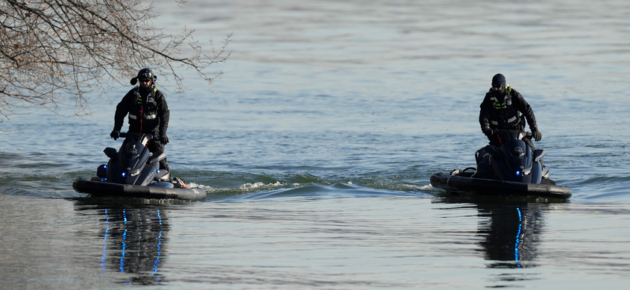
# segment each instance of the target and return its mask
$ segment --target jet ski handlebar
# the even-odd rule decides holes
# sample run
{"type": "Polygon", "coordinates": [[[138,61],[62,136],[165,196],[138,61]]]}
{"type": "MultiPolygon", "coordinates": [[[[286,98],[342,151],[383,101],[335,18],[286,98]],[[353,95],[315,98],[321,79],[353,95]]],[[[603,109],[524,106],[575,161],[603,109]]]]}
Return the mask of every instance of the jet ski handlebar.
{"type": "MultiPolygon", "coordinates": [[[[121,132],[120,135],[121,138],[126,138],[130,136],[137,135],[144,135],[141,133],[137,133],[121,132]]],[[[150,140],[157,140],[160,138],[151,134],[143,134],[150,140]]]]}
{"type": "Polygon", "coordinates": [[[495,129],[495,133],[499,133],[499,134],[496,135],[501,135],[499,132],[506,132],[508,136],[514,134],[516,134],[517,139],[521,140],[527,138],[527,139],[531,139],[533,138],[533,134],[531,132],[518,130],[501,129],[497,129],[496,131],[495,129]]]}

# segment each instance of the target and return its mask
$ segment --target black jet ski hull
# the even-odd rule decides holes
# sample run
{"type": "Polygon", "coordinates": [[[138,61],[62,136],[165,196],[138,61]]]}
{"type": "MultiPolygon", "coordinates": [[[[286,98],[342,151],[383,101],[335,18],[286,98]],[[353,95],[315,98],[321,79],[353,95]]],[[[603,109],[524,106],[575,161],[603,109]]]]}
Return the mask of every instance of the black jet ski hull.
{"type": "Polygon", "coordinates": [[[514,195],[526,196],[528,195],[532,196],[568,198],[572,195],[571,189],[569,187],[550,184],[535,184],[485,179],[460,176],[441,173],[431,175],[430,182],[433,187],[440,188],[451,191],[458,191],[475,192],[487,194],[514,195]]]}
{"type": "Polygon", "coordinates": [[[199,188],[166,188],[154,186],[129,185],[95,181],[91,181],[79,178],[73,182],[73,188],[80,193],[86,193],[95,196],[135,197],[139,198],[162,199],[198,200],[207,198],[204,190],[199,188]]]}

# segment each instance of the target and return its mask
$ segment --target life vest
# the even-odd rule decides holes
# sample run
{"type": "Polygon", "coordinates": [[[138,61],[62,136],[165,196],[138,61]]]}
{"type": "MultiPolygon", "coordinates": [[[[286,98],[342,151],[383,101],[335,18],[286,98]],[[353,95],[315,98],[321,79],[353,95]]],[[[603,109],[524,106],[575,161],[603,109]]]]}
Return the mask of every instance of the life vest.
{"type": "Polygon", "coordinates": [[[157,88],[153,87],[153,90],[144,97],[140,93],[140,88],[136,87],[134,90],[134,101],[129,112],[129,117],[130,131],[141,133],[149,133],[157,130],[159,123],[156,98],[157,88]]]}
{"type": "MultiPolygon", "coordinates": [[[[511,94],[512,90],[510,86],[506,86],[504,95],[501,97],[494,96],[489,99],[492,101],[492,108],[490,111],[490,125],[496,128],[503,129],[509,129],[518,128],[519,123],[521,122],[521,118],[518,109],[513,105],[512,100],[511,94]]],[[[489,93],[495,93],[491,88],[489,93]]]]}

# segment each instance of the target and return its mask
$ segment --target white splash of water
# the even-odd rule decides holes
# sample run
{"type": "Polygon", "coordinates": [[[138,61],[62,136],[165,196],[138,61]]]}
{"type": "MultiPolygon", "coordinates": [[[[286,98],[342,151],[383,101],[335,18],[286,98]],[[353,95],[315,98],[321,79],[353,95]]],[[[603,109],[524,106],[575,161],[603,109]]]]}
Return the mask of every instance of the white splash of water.
{"type": "Polygon", "coordinates": [[[263,188],[268,189],[274,188],[286,185],[286,183],[282,183],[282,182],[277,181],[274,183],[264,184],[263,182],[249,183],[244,184],[239,187],[239,190],[246,191],[250,191],[263,188]]]}
{"type": "Polygon", "coordinates": [[[193,182],[191,182],[187,185],[191,188],[199,188],[205,190],[207,192],[211,192],[216,190],[213,187],[201,184],[197,184],[193,182]]]}

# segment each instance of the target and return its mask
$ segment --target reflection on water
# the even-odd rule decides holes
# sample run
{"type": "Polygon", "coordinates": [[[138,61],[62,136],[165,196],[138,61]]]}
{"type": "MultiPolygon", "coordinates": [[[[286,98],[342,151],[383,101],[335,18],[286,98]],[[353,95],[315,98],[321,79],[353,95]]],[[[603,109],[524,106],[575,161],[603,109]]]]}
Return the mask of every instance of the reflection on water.
{"type": "Polygon", "coordinates": [[[164,277],[159,271],[163,264],[166,251],[167,234],[169,230],[169,223],[164,210],[160,207],[136,207],[125,205],[103,205],[95,212],[101,216],[99,226],[98,236],[102,239],[103,248],[100,263],[103,272],[101,277],[108,283],[140,284],[145,285],[160,284],[164,282],[164,277]],[[114,273],[133,274],[120,276],[114,273]]]}
{"type": "Polygon", "coordinates": [[[538,273],[529,271],[500,271],[504,269],[537,268],[541,262],[552,258],[550,257],[538,257],[538,249],[541,245],[540,237],[544,234],[545,214],[549,212],[551,204],[566,203],[561,200],[546,200],[542,201],[531,197],[524,197],[520,198],[510,197],[501,198],[481,196],[449,196],[438,199],[442,202],[451,203],[472,203],[476,207],[478,216],[477,235],[480,239],[477,243],[484,258],[487,262],[486,267],[490,269],[498,269],[500,272],[490,274],[490,288],[514,287],[515,283],[522,281],[532,281],[545,279],[538,273]]]}
{"type": "Polygon", "coordinates": [[[493,204],[481,203],[477,205],[479,217],[483,219],[479,221],[478,232],[484,239],[479,243],[485,253],[485,259],[493,261],[488,267],[493,268],[510,268],[533,267],[537,266],[533,262],[536,257],[536,248],[540,241],[538,237],[542,234],[543,228],[543,210],[544,204],[493,204]]]}
{"type": "Polygon", "coordinates": [[[158,209],[126,209],[104,209],[101,213],[104,217],[104,223],[101,232],[103,239],[103,256],[100,264],[105,272],[116,271],[136,274],[130,282],[148,284],[160,283],[164,280],[158,272],[164,248],[164,241],[168,226],[167,220],[158,209]]]}
{"type": "Polygon", "coordinates": [[[543,199],[531,197],[508,197],[502,198],[482,196],[463,196],[447,195],[439,198],[439,202],[452,203],[473,203],[477,209],[479,220],[477,234],[483,239],[478,243],[486,259],[492,262],[486,266],[490,268],[529,268],[536,267],[537,249],[540,243],[540,238],[544,230],[544,213],[550,210],[550,204],[566,203],[563,199],[543,199]]]}

